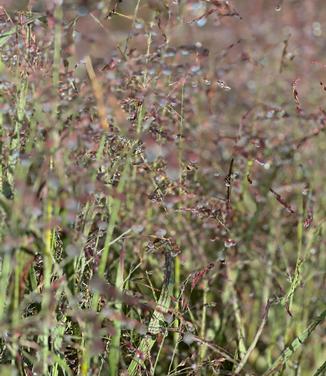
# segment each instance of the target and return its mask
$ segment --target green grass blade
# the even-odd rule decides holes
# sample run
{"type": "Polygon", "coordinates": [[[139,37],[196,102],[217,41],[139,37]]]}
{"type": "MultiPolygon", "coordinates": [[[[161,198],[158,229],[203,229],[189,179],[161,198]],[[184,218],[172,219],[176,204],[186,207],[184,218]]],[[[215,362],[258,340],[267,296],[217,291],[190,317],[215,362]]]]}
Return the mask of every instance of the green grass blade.
{"type": "Polygon", "coordinates": [[[326,375],[326,360],[317,370],[314,374],[313,376],[321,376],[326,375]]]}
{"type": "Polygon", "coordinates": [[[10,31],[4,33],[0,35],[0,48],[4,46],[9,40],[16,32],[16,27],[11,28],[13,29],[8,30],[10,31]]]}
{"type": "Polygon", "coordinates": [[[1,321],[4,315],[7,305],[7,300],[6,298],[7,290],[9,283],[9,277],[11,273],[11,259],[10,255],[7,254],[2,257],[2,261],[0,277],[0,321],[1,321]]]}
{"type": "Polygon", "coordinates": [[[310,336],[317,327],[325,321],[326,315],[326,309],[319,317],[312,321],[308,327],[304,330],[302,334],[295,338],[292,342],[283,352],[276,360],[273,364],[262,376],[269,376],[275,374],[289,359],[304,343],[310,336]]]}
{"type": "MultiPolygon", "coordinates": [[[[114,325],[115,333],[112,337],[110,346],[109,359],[109,372],[110,376],[114,376],[118,374],[118,370],[120,355],[120,349],[121,327],[121,321],[118,319],[114,321],[114,325]]],[[[125,256],[123,250],[120,255],[120,259],[118,265],[117,272],[115,288],[122,293],[124,281],[124,260],[125,256]]],[[[122,303],[118,301],[115,305],[115,308],[118,315],[122,313],[122,303]]]]}
{"type": "MultiPolygon", "coordinates": [[[[141,358],[134,358],[130,364],[128,370],[128,374],[131,376],[135,376],[139,374],[138,367],[145,367],[145,362],[150,356],[150,352],[156,341],[156,335],[161,332],[162,328],[163,328],[162,324],[165,320],[165,315],[169,310],[174,287],[173,277],[171,272],[171,275],[167,275],[161,291],[157,306],[153,314],[148,326],[147,336],[141,340],[137,350],[137,354],[141,354],[141,358]]],[[[170,255],[166,255],[167,259],[167,262],[172,262],[172,259],[170,255]]]]}

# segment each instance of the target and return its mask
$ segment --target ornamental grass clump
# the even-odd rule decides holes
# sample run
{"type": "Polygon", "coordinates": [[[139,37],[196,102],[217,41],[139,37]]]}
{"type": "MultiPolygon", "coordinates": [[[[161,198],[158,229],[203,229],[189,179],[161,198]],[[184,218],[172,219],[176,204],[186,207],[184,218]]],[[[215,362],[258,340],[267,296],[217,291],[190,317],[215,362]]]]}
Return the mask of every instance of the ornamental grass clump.
{"type": "Polygon", "coordinates": [[[241,1],[208,0],[196,1],[110,0],[21,1],[5,0],[0,5],[0,375],[78,375],[171,375],[322,375],[325,370],[325,243],[324,155],[326,150],[325,67],[324,25],[326,20],[324,1],[241,1]]]}

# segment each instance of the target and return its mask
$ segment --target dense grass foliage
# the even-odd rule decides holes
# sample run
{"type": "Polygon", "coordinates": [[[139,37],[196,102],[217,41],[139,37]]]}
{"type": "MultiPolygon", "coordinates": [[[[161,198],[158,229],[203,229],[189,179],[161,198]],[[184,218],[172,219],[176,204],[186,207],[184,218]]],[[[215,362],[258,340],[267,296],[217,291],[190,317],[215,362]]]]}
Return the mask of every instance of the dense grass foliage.
{"type": "Polygon", "coordinates": [[[273,375],[325,375],[326,258],[325,251],[326,56],[325,41],[326,8],[323,0],[211,0],[29,1],[1,0],[0,13],[0,375],[161,375],[273,375]]]}

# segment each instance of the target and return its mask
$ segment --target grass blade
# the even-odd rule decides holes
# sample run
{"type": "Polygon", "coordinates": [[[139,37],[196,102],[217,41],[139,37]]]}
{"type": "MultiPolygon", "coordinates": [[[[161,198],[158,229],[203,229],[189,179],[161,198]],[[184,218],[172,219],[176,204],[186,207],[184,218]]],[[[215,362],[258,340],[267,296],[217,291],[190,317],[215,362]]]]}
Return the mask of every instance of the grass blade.
{"type": "Polygon", "coordinates": [[[276,360],[273,364],[262,376],[269,376],[275,374],[289,359],[304,343],[310,336],[317,327],[325,321],[326,315],[326,309],[320,316],[311,322],[309,326],[305,329],[301,335],[295,338],[292,342],[283,352],[276,360]]]}
{"type": "Polygon", "coordinates": [[[128,370],[128,374],[131,376],[135,376],[139,374],[139,367],[145,367],[145,362],[150,356],[150,352],[156,341],[156,335],[161,332],[162,326],[162,321],[164,324],[165,319],[164,315],[169,311],[174,286],[172,268],[172,259],[170,254],[166,253],[166,262],[168,266],[165,279],[158,302],[157,307],[154,312],[148,326],[147,336],[142,339],[137,349],[137,354],[140,354],[141,358],[134,358],[130,364],[128,370]]]}
{"type": "MultiPolygon", "coordinates": [[[[109,357],[109,370],[110,376],[114,376],[118,374],[118,368],[120,356],[120,348],[121,326],[121,321],[118,319],[114,321],[114,325],[115,333],[112,337],[110,346],[109,357]]],[[[122,249],[120,256],[120,258],[117,269],[116,282],[115,286],[118,291],[122,292],[123,288],[124,280],[124,267],[125,255],[122,249]]],[[[118,301],[115,305],[116,312],[119,314],[122,312],[122,303],[118,301]]]]}

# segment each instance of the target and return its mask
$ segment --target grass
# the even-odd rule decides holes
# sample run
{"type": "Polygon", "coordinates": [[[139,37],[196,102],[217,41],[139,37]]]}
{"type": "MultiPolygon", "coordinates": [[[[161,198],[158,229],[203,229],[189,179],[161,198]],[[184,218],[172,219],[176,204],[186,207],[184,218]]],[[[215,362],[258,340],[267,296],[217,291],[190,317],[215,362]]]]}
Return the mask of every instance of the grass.
{"type": "Polygon", "coordinates": [[[293,1],[284,2],[276,7],[268,2],[180,1],[76,1],[26,3],[25,7],[10,0],[0,7],[0,375],[49,375],[53,376],[88,375],[268,375],[319,376],[325,374],[325,228],[324,157],[326,150],[325,127],[326,122],[323,41],[326,14],[321,1],[301,2],[307,11],[301,15],[293,1]]]}

